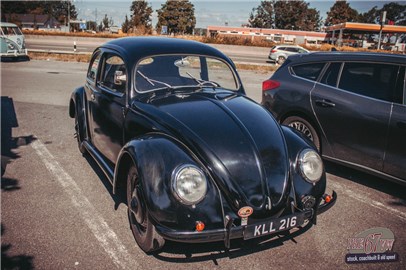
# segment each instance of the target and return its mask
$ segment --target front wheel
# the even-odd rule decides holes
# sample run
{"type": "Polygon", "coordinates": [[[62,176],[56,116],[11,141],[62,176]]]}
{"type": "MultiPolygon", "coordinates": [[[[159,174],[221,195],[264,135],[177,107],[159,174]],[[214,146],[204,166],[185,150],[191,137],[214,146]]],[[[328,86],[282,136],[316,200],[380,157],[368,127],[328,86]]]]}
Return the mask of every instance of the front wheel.
{"type": "Polygon", "coordinates": [[[292,116],[287,118],[281,124],[286,125],[294,128],[303,134],[311,140],[319,151],[320,151],[320,140],[318,135],[314,127],[306,120],[300,117],[296,116],[292,116]]]}
{"type": "Polygon", "coordinates": [[[137,243],[142,250],[147,253],[161,249],[165,243],[165,239],[156,232],[156,228],[151,222],[149,214],[142,195],[141,188],[141,184],[136,167],[133,164],[128,171],[127,180],[127,196],[128,214],[130,226],[134,237],[137,243]]]}

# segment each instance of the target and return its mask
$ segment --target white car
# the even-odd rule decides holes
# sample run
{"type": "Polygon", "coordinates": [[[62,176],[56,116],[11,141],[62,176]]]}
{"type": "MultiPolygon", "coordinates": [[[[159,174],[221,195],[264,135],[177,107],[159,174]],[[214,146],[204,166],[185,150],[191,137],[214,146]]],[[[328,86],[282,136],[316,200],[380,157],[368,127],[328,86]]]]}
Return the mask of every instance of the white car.
{"type": "Polygon", "coordinates": [[[289,55],[301,53],[309,53],[309,51],[300,46],[296,45],[279,45],[272,47],[268,58],[272,61],[279,64],[283,64],[289,55]]]}

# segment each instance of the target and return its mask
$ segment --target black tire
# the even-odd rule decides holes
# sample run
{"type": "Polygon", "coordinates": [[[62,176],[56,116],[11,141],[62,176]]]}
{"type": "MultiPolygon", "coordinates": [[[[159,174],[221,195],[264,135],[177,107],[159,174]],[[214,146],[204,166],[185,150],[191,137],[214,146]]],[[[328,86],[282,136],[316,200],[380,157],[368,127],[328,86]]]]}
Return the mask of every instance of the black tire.
{"type": "Polygon", "coordinates": [[[286,58],[283,56],[279,56],[277,60],[277,62],[280,66],[281,65],[285,62],[286,58]]]}
{"type": "Polygon", "coordinates": [[[83,112],[76,107],[75,120],[75,128],[77,141],[79,150],[82,154],[86,154],[88,152],[83,144],[83,142],[85,139],[85,125],[84,121],[83,112]]]}
{"type": "Polygon", "coordinates": [[[317,132],[313,126],[306,120],[300,117],[296,116],[290,116],[283,121],[282,124],[285,125],[292,127],[299,131],[312,141],[316,147],[319,151],[321,150],[321,146],[319,137],[317,132]]]}
{"type": "Polygon", "coordinates": [[[128,169],[127,182],[127,194],[128,216],[131,230],[136,241],[139,246],[144,252],[148,253],[159,250],[163,247],[165,243],[165,239],[157,233],[155,226],[151,222],[145,202],[142,193],[141,188],[141,184],[136,167],[133,165],[128,169]]]}

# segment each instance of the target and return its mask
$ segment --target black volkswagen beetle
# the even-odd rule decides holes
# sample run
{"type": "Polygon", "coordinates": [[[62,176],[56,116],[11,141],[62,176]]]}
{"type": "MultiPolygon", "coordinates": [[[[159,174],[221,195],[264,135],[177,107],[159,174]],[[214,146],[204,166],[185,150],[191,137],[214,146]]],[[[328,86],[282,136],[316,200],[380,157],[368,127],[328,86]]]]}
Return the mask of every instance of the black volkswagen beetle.
{"type": "Polygon", "coordinates": [[[109,42],[96,49],[91,59],[85,84],[73,92],[70,102],[69,113],[75,120],[75,128],[80,151],[92,155],[113,185],[113,192],[126,191],[129,221],[134,236],[139,246],[147,253],[162,248],[166,239],[191,243],[222,241],[229,247],[230,239],[239,238],[249,239],[301,227],[310,222],[315,224],[317,215],[329,209],[336,202],[336,194],[325,195],[326,178],[321,158],[314,147],[305,137],[288,127],[281,127],[268,111],[247,97],[233,62],[216,48],[196,42],[170,38],[139,37],[117,39],[109,42]]]}

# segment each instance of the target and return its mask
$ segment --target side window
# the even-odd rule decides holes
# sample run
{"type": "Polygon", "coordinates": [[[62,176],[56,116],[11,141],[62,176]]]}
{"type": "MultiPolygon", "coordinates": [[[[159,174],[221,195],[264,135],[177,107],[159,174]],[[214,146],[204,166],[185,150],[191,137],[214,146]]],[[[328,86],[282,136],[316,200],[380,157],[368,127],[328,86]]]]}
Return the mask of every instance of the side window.
{"type": "Polygon", "coordinates": [[[100,60],[101,55],[100,53],[95,57],[94,57],[91,63],[90,63],[88,71],[87,76],[90,80],[95,81],[96,79],[98,68],[100,60]]]}
{"type": "Polygon", "coordinates": [[[395,87],[399,66],[397,65],[370,63],[345,63],[341,76],[339,84],[339,88],[358,94],[373,98],[393,102],[395,87]]]}
{"type": "Polygon", "coordinates": [[[323,63],[312,63],[310,64],[306,64],[294,66],[292,68],[294,75],[311,80],[316,81],[321,72],[325,64],[323,63]]]}
{"type": "Polygon", "coordinates": [[[100,82],[99,82],[102,87],[104,87],[113,92],[124,93],[126,88],[127,80],[127,71],[123,60],[119,56],[112,54],[104,54],[102,64],[100,82]]]}
{"type": "Polygon", "coordinates": [[[320,83],[328,85],[335,87],[337,87],[337,80],[339,72],[341,67],[341,63],[331,63],[324,74],[320,82],[320,83]]]}

